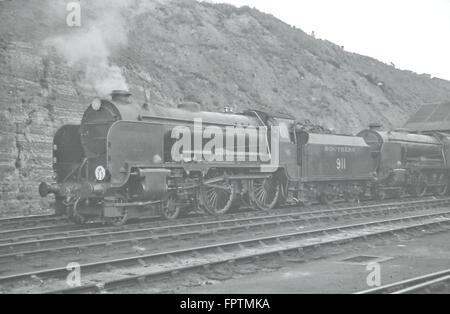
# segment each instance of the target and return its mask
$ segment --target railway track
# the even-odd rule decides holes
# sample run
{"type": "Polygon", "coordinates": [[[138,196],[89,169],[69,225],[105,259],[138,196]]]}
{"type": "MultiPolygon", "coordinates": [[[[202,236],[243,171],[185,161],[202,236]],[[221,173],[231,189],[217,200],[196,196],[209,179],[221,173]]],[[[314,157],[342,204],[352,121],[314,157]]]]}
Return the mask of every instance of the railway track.
{"type": "Polygon", "coordinates": [[[0,230],[10,230],[20,228],[28,228],[39,225],[41,226],[45,225],[46,226],[52,226],[60,224],[68,224],[69,220],[65,217],[53,215],[31,215],[29,216],[21,216],[17,217],[5,218],[0,219],[0,230]]]}
{"type": "MultiPolygon", "coordinates": [[[[47,215],[37,216],[27,216],[10,218],[4,219],[6,224],[2,225],[0,220],[0,243],[4,243],[14,238],[14,241],[18,241],[19,239],[30,238],[46,233],[51,234],[59,234],[64,237],[66,231],[78,230],[83,233],[86,229],[123,230],[130,228],[134,225],[145,225],[150,222],[157,226],[162,226],[172,224],[192,223],[199,220],[206,221],[216,220],[217,216],[212,216],[200,213],[192,213],[187,217],[175,220],[166,220],[158,216],[153,216],[141,218],[134,220],[130,220],[126,225],[118,227],[106,226],[97,222],[93,222],[82,225],[77,225],[73,223],[67,218],[47,215]],[[54,218],[61,218],[55,220],[54,218]]],[[[258,211],[248,208],[242,208],[239,212],[231,213],[221,216],[222,217],[236,218],[245,217],[249,215],[260,216],[266,215],[267,213],[258,211]]],[[[299,210],[298,206],[288,206],[271,210],[271,213],[283,212],[291,210],[296,212],[299,210]]],[[[331,207],[324,205],[314,205],[311,207],[318,210],[331,207]]],[[[339,204],[333,204],[333,207],[338,208],[347,205],[339,204]]],[[[368,205],[374,201],[368,201],[364,203],[368,205]]]]}
{"type": "Polygon", "coordinates": [[[358,294],[416,294],[423,293],[448,292],[450,291],[450,268],[445,270],[413,278],[396,282],[386,285],[362,291],[355,293],[358,294]]]}
{"type": "Polygon", "coordinates": [[[68,220],[62,224],[37,226],[29,227],[30,228],[0,230],[0,244],[4,243],[21,241],[35,239],[41,239],[46,237],[67,236],[71,232],[82,234],[86,234],[94,230],[125,230],[128,228],[132,228],[137,225],[144,225],[147,221],[157,225],[162,221],[159,216],[152,216],[154,217],[143,218],[138,221],[119,227],[105,226],[99,223],[91,223],[84,225],[76,225],[68,220]]]}
{"type": "Polygon", "coordinates": [[[264,256],[274,255],[278,256],[290,253],[303,256],[305,250],[347,243],[353,240],[363,240],[368,238],[417,230],[422,231],[428,228],[448,229],[450,225],[450,211],[446,210],[438,213],[417,215],[391,219],[387,219],[297,232],[286,233],[228,242],[223,242],[150,254],[103,261],[80,265],[85,285],[67,289],[64,280],[68,273],[65,267],[41,270],[0,277],[0,284],[4,286],[27,283],[29,290],[33,282],[38,280],[39,293],[43,289],[53,293],[77,293],[107,291],[126,286],[133,286],[147,281],[170,277],[171,275],[189,271],[208,270],[211,266],[257,259],[264,256]]]}
{"type": "Polygon", "coordinates": [[[61,234],[41,234],[38,239],[26,240],[14,239],[5,243],[0,244],[0,263],[10,262],[28,257],[45,254],[78,252],[105,246],[111,247],[129,244],[143,244],[149,242],[160,241],[164,239],[173,240],[192,237],[198,237],[213,234],[228,233],[232,232],[236,233],[251,230],[275,228],[287,226],[297,227],[320,222],[338,221],[343,219],[362,218],[423,210],[425,205],[428,210],[450,205],[450,198],[432,201],[414,202],[391,203],[368,206],[352,207],[304,212],[294,212],[260,216],[246,217],[182,224],[170,224],[163,226],[141,225],[126,229],[113,231],[109,228],[104,228],[67,231],[61,234]]]}
{"type": "Polygon", "coordinates": [[[201,222],[217,221],[221,219],[237,219],[253,217],[262,217],[274,214],[293,213],[297,213],[314,215],[314,212],[331,212],[337,210],[346,210],[353,211],[370,207],[384,207],[389,208],[401,206],[408,206],[414,203],[421,206],[434,201],[450,202],[450,198],[429,198],[431,199],[411,200],[406,201],[402,200],[380,203],[374,203],[368,202],[358,206],[350,206],[347,204],[325,206],[321,205],[314,207],[309,211],[304,211],[304,208],[292,207],[274,209],[269,212],[253,211],[246,211],[220,216],[205,216],[193,215],[190,217],[171,221],[167,220],[155,219],[158,217],[151,217],[139,220],[120,227],[105,226],[95,223],[80,226],[69,222],[65,224],[49,226],[48,225],[18,229],[17,228],[11,229],[0,229],[0,244],[14,242],[18,242],[35,239],[43,239],[53,237],[66,237],[76,235],[91,234],[95,232],[102,232],[137,229],[137,228],[173,226],[201,222]]]}
{"type": "MultiPolygon", "coordinates": [[[[197,220],[213,220],[218,218],[200,213],[194,213],[185,218],[172,221],[165,220],[158,216],[147,217],[132,221],[125,225],[120,227],[104,226],[98,222],[94,222],[83,225],[77,225],[71,222],[67,217],[51,215],[36,215],[5,218],[0,218],[0,243],[5,242],[4,239],[15,238],[38,235],[44,233],[59,233],[63,234],[67,230],[80,230],[96,228],[121,229],[125,229],[132,225],[148,222],[153,222],[160,225],[180,223],[197,220]]],[[[243,208],[237,213],[230,213],[221,217],[237,218],[249,215],[257,215],[261,216],[267,213],[247,209],[243,208]]],[[[337,203],[330,205],[322,205],[318,204],[307,207],[317,210],[347,207],[352,206],[348,203],[337,203]]],[[[305,207],[301,208],[297,206],[287,206],[282,208],[274,209],[270,213],[278,213],[284,211],[289,211],[289,207],[293,211],[305,210],[305,207]]],[[[421,202],[425,202],[438,198],[430,196],[426,198],[408,198],[407,201],[412,202],[416,201],[421,202]]],[[[380,203],[379,201],[367,200],[361,203],[364,206],[373,206],[379,204],[387,204],[386,202],[380,203]]],[[[390,200],[388,204],[397,204],[405,201],[405,199],[390,200]]],[[[439,198],[443,200],[446,198],[439,198]]]]}

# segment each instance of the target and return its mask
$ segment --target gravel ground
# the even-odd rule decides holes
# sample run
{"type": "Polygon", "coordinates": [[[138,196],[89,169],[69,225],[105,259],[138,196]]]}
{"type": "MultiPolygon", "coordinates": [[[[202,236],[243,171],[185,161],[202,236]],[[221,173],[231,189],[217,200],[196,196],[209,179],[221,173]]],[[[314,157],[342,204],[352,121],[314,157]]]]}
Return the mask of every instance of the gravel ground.
{"type": "Polygon", "coordinates": [[[450,233],[446,232],[414,238],[405,237],[373,242],[363,243],[344,251],[328,257],[324,256],[318,259],[301,263],[289,263],[275,270],[271,269],[264,271],[259,271],[253,274],[238,276],[225,280],[219,280],[207,286],[181,287],[175,291],[181,293],[194,293],[198,294],[215,293],[346,293],[352,293],[370,288],[366,281],[369,272],[366,268],[368,263],[359,263],[343,262],[344,259],[360,256],[380,257],[381,283],[382,285],[450,268],[450,233]]]}

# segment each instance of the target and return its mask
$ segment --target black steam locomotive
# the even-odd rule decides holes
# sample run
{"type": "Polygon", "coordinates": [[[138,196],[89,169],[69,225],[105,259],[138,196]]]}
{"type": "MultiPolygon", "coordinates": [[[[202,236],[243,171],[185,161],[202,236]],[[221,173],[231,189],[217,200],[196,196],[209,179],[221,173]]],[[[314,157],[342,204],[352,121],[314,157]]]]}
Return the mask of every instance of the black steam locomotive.
{"type": "Polygon", "coordinates": [[[65,125],[56,132],[53,145],[55,184],[41,183],[38,191],[43,198],[51,193],[55,195],[55,210],[57,214],[66,214],[78,224],[91,219],[99,219],[114,225],[120,225],[133,217],[161,215],[168,219],[174,219],[197,207],[212,215],[222,214],[242,206],[248,206],[261,210],[267,210],[284,203],[298,203],[309,204],[313,202],[329,203],[341,199],[353,201],[369,197],[385,198],[410,194],[421,196],[427,193],[446,194],[448,185],[450,138],[442,134],[428,135],[378,131],[374,128],[362,131],[358,136],[316,134],[303,131],[291,116],[250,110],[235,114],[229,110],[223,113],[201,111],[195,103],[182,104],[177,108],[152,108],[134,103],[130,93],[123,91],[113,91],[111,100],[95,99],[85,111],[80,125],[65,125]]]}

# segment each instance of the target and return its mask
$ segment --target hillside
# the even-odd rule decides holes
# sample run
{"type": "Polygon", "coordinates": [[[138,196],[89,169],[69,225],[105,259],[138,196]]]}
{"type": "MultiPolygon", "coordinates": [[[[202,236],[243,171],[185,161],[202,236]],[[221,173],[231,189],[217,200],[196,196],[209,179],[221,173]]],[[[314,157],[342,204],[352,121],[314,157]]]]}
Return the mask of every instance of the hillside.
{"type": "Polygon", "coordinates": [[[78,123],[82,112],[93,96],[107,94],[112,88],[130,88],[138,102],[146,102],[153,106],[174,106],[181,101],[197,101],[206,110],[220,110],[227,105],[239,109],[249,107],[290,113],[300,120],[324,125],[338,132],[353,133],[375,120],[387,127],[399,127],[420,104],[450,99],[450,82],[400,70],[368,57],[346,52],[343,48],[326,41],[316,39],[272,16],[247,7],[243,8],[185,0],[176,1],[154,0],[81,1],[82,27],[70,27],[66,26],[66,2],[58,0],[15,0],[0,2],[0,177],[2,184],[0,207],[3,213],[14,214],[33,213],[47,203],[38,198],[36,190],[38,181],[51,178],[51,141],[55,129],[65,123],[78,123]]]}

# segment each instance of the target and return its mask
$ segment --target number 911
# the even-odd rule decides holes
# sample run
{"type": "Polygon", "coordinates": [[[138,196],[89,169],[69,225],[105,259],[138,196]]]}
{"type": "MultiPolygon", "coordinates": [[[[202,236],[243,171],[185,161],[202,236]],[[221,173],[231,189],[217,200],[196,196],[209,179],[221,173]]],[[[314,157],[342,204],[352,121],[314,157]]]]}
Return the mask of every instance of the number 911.
{"type": "Polygon", "coordinates": [[[346,158],[344,157],[340,157],[342,158],[337,158],[336,160],[336,164],[337,170],[343,170],[347,169],[346,158]]]}

